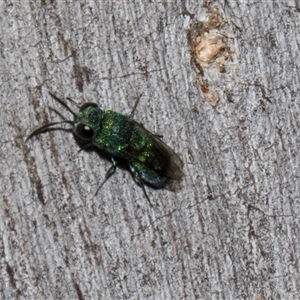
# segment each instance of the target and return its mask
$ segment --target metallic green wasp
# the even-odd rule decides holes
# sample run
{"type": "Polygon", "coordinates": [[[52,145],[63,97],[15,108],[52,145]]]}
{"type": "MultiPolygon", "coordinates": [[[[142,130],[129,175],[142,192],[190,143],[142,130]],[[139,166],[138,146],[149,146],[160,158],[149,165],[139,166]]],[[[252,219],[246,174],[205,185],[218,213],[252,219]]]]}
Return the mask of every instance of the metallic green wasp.
{"type": "Polygon", "coordinates": [[[156,188],[161,188],[167,179],[180,180],[183,175],[182,169],[183,163],[179,156],[156,135],[154,135],[133,119],[133,116],[139,100],[138,99],[130,115],[126,115],[110,110],[101,110],[96,103],[86,103],[81,106],[78,114],[74,113],[65,102],[58,98],[54,94],[50,93],[52,97],[69,111],[73,116],[73,121],[65,119],[59,122],[55,122],[43,125],[32,131],[27,138],[28,139],[39,133],[51,130],[62,130],[62,128],[50,127],[56,125],[66,123],[71,124],[73,132],[84,149],[92,147],[105,152],[111,157],[112,164],[106,173],[105,178],[98,189],[96,194],[111,175],[115,172],[119,158],[126,161],[136,183],[141,186],[145,195],[150,202],[149,198],[145,190],[144,183],[156,188]]]}

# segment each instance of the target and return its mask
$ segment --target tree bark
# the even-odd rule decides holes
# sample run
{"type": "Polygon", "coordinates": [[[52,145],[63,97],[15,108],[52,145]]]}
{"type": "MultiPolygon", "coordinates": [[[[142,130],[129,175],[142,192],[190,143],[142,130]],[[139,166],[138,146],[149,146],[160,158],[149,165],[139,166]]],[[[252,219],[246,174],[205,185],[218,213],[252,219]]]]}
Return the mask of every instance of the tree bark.
{"type": "Polygon", "coordinates": [[[0,5],[1,27],[0,85],[1,95],[1,171],[1,258],[0,299],[300,299],[299,256],[299,169],[300,165],[299,112],[299,5],[297,1],[221,1],[214,3],[224,14],[224,24],[216,29],[224,38],[229,55],[221,69],[212,63],[204,73],[210,84],[220,97],[216,106],[209,105],[199,87],[197,69],[193,63],[188,35],[191,21],[206,21],[212,8],[211,1],[114,1],[43,1],[2,1],[0,5]],[[170,182],[165,188],[156,190],[146,187],[152,207],[126,167],[120,167],[95,196],[95,192],[103,180],[110,163],[109,158],[94,151],[82,151],[71,133],[64,131],[52,131],[25,140],[31,130],[41,125],[61,120],[51,107],[68,119],[73,116],[51,98],[48,91],[66,100],[75,112],[84,102],[95,102],[102,108],[130,114],[137,98],[142,95],[134,118],[152,132],[163,135],[163,140],[183,159],[185,175],[180,182],[170,182]]]}

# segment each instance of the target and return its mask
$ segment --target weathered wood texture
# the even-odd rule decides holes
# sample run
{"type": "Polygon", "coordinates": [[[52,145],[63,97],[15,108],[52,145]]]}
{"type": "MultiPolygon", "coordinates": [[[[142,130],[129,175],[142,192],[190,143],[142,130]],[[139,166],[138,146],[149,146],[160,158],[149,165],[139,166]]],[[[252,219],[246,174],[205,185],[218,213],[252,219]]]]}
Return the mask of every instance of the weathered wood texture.
{"type": "Polygon", "coordinates": [[[208,1],[151,1],[53,1],[0,1],[1,34],[0,79],[1,168],[0,215],[1,246],[0,273],[0,299],[300,299],[299,244],[300,187],[299,180],[300,161],[299,112],[299,7],[297,1],[221,1],[217,4],[224,10],[228,23],[222,28],[234,51],[226,64],[226,73],[214,71],[218,79],[214,84],[220,95],[220,103],[214,108],[202,99],[190,57],[187,39],[187,29],[192,16],[202,21],[207,15],[208,1]],[[34,127],[60,118],[47,107],[53,106],[67,116],[70,115],[49,97],[48,90],[63,98],[70,97],[79,105],[86,101],[99,103],[101,107],[129,113],[139,95],[143,93],[135,118],[151,131],[163,134],[163,139],[183,158],[185,176],[179,184],[171,183],[165,190],[146,189],[154,205],[152,209],[127,169],[119,169],[95,198],[94,193],[110,165],[109,161],[93,152],[80,151],[71,133],[56,131],[43,134],[24,143],[26,136],[34,127]]]}

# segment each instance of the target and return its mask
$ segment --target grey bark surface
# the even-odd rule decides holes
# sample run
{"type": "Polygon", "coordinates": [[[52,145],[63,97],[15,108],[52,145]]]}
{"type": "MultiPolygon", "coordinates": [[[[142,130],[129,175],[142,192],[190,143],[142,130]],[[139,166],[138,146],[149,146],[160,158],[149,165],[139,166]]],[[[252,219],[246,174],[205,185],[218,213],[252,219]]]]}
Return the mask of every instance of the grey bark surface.
{"type": "MultiPolygon", "coordinates": [[[[297,1],[221,1],[216,3],[224,12],[227,22],[223,30],[234,50],[224,73],[212,69],[212,78],[218,78],[214,84],[220,95],[220,103],[214,108],[202,99],[191,60],[187,38],[187,29],[192,18],[205,19],[211,1],[152,1],[50,1],[1,1],[0,82],[1,169],[0,212],[1,249],[0,270],[0,299],[300,299],[299,244],[300,187],[299,180],[300,157],[299,118],[299,5],[297,1]],[[96,102],[102,107],[125,113],[130,112],[138,96],[143,93],[134,118],[151,131],[163,135],[163,139],[184,161],[184,178],[179,183],[171,182],[166,188],[157,190],[146,188],[154,207],[149,205],[140,187],[135,184],[128,170],[122,168],[93,196],[110,165],[110,161],[94,152],[81,151],[72,134],[62,131],[51,131],[24,142],[31,129],[61,118],[47,107],[53,107],[67,117],[72,117],[48,95],[49,90],[64,99],[70,97],[79,105],[85,102],[96,102]]],[[[75,103],[69,102],[76,111],[75,103]]]]}

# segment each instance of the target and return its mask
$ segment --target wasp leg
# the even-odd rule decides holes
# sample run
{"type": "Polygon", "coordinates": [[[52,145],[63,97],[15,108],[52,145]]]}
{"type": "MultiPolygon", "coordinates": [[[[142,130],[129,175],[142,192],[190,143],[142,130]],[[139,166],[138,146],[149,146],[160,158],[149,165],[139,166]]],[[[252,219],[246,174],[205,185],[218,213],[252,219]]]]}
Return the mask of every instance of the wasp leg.
{"type": "Polygon", "coordinates": [[[133,118],[135,111],[139,102],[141,97],[142,97],[143,93],[141,94],[140,94],[136,102],[130,115],[132,118],[133,118]]]}
{"type": "Polygon", "coordinates": [[[153,207],[152,203],[151,202],[149,197],[146,192],[145,186],[141,177],[139,173],[134,167],[132,164],[129,164],[130,171],[132,172],[134,180],[142,189],[144,194],[148,201],[151,207],[153,207]]]}
{"type": "Polygon", "coordinates": [[[95,197],[104,184],[115,172],[117,165],[118,162],[112,157],[111,160],[112,163],[111,167],[107,170],[104,181],[101,184],[97,190],[95,194],[95,197]]]}
{"type": "Polygon", "coordinates": [[[78,153],[82,151],[83,150],[87,150],[89,148],[93,147],[93,144],[91,143],[87,143],[82,146],[81,147],[78,151],[78,153]]]}

